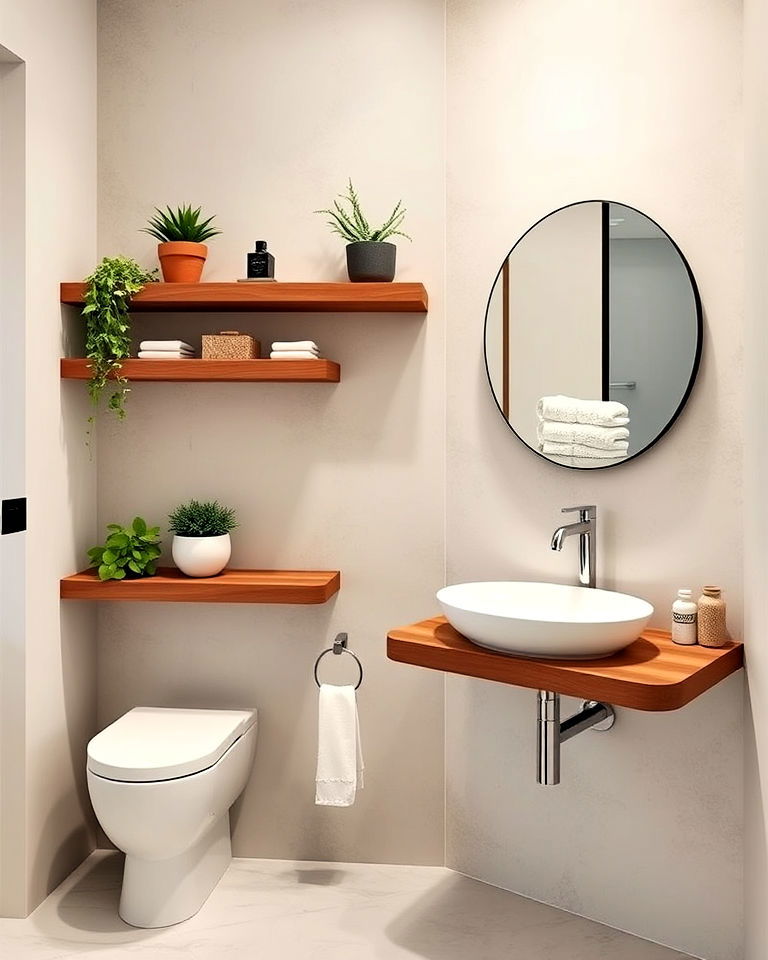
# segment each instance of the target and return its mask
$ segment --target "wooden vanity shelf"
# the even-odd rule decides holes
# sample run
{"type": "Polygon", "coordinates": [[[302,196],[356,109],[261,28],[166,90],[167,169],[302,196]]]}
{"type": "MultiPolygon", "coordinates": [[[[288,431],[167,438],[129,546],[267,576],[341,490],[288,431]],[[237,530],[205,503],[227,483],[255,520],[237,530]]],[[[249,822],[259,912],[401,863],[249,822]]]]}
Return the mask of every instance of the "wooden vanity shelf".
{"type": "Polygon", "coordinates": [[[227,569],[217,576],[208,578],[189,578],[175,568],[159,568],[156,575],[141,579],[100,581],[95,570],[90,569],[60,580],[60,595],[62,599],[176,602],[300,604],[323,604],[340,589],[340,571],[249,570],[227,569]]]}
{"type": "Polygon", "coordinates": [[[492,652],[470,642],[451,627],[444,617],[437,617],[408,626],[389,631],[386,652],[391,660],[458,674],[529,688],[547,690],[566,695],[647,711],[668,711],[680,708],[743,666],[743,644],[733,642],[719,649],[675,645],[667,631],[649,629],[623,651],[606,659],[565,661],[521,658],[492,652]]]}
{"type": "MultiPolygon", "coordinates": [[[[277,312],[358,312],[425,313],[428,305],[427,291],[422,283],[256,283],[218,282],[187,284],[159,282],[147,284],[131,301],[131,311],[197,311],[220,312],[266,311],[277,312]]],[[[82,306],[85,288],[84,282],[63,282],[60,291],[60,301],[65,304],[82,306]]]]}
{"type": "MultiPolygon", "coordinates": [[[[286,360],[252,359],[241,360],[191,359],[127,359],[122,362],[121,372],[130,382],[153,381],[197,382],[315,382],[336,383],[340,381],[340,365],[330,360],[286,360]]],[[[60,365],[61,379],[88,380],[91,375],[89,361],[84,358],[62,358],[60,365]]]]}

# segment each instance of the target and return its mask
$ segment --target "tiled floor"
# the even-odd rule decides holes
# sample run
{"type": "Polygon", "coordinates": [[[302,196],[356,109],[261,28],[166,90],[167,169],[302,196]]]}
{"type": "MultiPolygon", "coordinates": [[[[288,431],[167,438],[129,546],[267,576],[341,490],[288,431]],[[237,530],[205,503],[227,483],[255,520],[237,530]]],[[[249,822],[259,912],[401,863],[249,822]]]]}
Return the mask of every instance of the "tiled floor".
{"type": "Polygon", "coordinates": [[[93,855],[26,920],[0,920],[0,956],[5,960],[53,960],[80,956],[96,960],[126,956],[156,960],[252,960],[463,960],[683,960],[684,955],[461,876],[442,868],[249,860],[236,860],[200,912],[187,922],[158,931],[137,930],[122,923],[116,914],[122,861],[117,854],[102,852],[93,855]]]}

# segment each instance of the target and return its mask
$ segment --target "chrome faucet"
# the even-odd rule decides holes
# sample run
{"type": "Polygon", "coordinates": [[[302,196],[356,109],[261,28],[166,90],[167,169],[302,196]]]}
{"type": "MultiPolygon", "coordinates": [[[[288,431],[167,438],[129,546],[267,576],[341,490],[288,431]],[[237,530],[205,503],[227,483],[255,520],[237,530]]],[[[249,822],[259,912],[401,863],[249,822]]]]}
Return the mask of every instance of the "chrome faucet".
{"type": "Polygon", "coordinates": [[[579,521],[559,527],[553,534],[551,544],[552,550],[560,551],[566,538],[574,534],[579,534],[579,582],[583,586],[592,588],[596,587],[596,541],[597,507],[593,505],[566,508],[562,508],[562,513],[579,512],[579,521]]]}

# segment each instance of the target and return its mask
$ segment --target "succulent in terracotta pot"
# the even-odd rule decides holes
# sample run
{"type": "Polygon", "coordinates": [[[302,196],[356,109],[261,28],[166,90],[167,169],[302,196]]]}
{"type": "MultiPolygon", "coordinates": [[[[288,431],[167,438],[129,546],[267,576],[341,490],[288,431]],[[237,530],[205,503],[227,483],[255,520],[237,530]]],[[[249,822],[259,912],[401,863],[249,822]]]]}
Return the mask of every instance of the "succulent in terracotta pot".
{"type": "Polygon", "coordinates": [[[158,208],[143,231],[153,236],[160,241],[158,245],[158,255],[165,282],[194,283],[199,282],[208,253],[208,248],[204,241],[222,232],[212,226],[213,216],[201,221],[201,207],[194,209],[189,204],[178,207],[175,211],[168,207],[163,211],[158,208]]]}
{"type": "Polygon", "coordinates": [[[402,206],[402,200],[398,202],[387,220],[378,228],[372,228],[363,214],[358,196],[350,179],[346,194],[340,195],[333,203],[333,208],[315,211],[329,216],[328,224],[334,232],[347,241],[346,254],[348,275],[351,282],[389,282],[394,279],[396,267],[396,245],[387,241],[390,236],[401,236],[411,240],[409,236],[400,230],[406,211],[402,206]]]}

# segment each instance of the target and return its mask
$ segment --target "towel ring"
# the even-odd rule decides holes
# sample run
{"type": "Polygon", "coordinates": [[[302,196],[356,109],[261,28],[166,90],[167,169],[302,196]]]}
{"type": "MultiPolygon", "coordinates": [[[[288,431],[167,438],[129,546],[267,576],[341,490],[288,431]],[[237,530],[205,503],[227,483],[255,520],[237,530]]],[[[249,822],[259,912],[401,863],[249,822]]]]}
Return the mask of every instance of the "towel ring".
{"type": "Polygon", "coordinates": [[[354,658],[359,670],[359,678],[357,683],[354,688],[356,690],[362,685],[364,673],[362,663],[356,654],[347,648],[348,636],[346,633],[339,633],[333,641],[333,646],[322,651],[317,658],[314,665],[314,678],[317,686],[320,687],[321,685],[318,675],[318,670],[320,663],[324,656],[330,653],[336,655],[340,655],[345,652],[354,658]]]}

